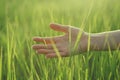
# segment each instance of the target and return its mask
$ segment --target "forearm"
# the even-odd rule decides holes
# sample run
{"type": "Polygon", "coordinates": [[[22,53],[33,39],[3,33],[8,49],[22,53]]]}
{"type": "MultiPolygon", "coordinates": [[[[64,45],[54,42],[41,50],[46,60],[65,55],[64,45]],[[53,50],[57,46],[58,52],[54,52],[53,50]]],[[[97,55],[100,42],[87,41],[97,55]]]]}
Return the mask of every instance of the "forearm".
{"type": "Polygon", "coordinates": [[[99,50],[97,51],[101,50],[99,51],[104,50],[110,50],[108,49],[113,50],[120,49],[120,30],[115,30],[117,31],[102,32],[103,33],[90,34],[90,39],[88,40],[91,40],[87,42],[89,43],[90,41],[90,50],[93,51],[94,50],[95,51],[99,50]]]}

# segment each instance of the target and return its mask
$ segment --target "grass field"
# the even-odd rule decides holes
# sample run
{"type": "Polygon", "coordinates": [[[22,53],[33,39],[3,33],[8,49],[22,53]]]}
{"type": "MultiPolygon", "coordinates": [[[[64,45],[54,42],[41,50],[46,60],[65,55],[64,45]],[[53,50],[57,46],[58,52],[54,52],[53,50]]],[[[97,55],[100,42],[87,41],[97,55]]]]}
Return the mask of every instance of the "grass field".
{"type": "Polygon", "coordinates": [[[32,37],[35,36],[45,37],[48,36],[54,36],[62,34],[54,31],[49,28],[49,23],[53,22],[62,24],[75,26],[80,28],[83,27],[86,32],[90,32],[95,33],[112,30],[120,29],[120,1],[118,0],[0,0],[0,80],[120,80],[120,52],[119,50],[111,51],[112,50],[107,51],[93,52],[95,51],[90,52],[86,52],[85,54],[80,53],[80,55],[78,55],[60,59],[46,59],[44,55],[40,55],[35,53],[31,48],[32,44],[36,43],[32,41],[32,37]]]}

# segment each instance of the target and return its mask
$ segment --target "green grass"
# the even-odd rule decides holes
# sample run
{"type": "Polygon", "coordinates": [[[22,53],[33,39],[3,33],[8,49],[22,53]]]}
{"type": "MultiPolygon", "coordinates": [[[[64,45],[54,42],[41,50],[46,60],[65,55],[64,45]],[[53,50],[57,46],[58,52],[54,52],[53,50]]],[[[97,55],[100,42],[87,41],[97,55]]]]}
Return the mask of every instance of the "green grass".
{"type": "Polygon", "coordinates": [[[52,22],[69,25],[75,26],[81,28],[85,28],[83,29],[87,32],[95,32],[93,33],[112,30],[120,29],[120,9],[119,11],[120,5],[119,6],[120,1],[118,0],[11,0],[3,1],[5,0],[0,0],[0,80],[120,80],[120,52],[119,50],[113,51],[103,51],[97,52],[91,51],[93,52],[87,52],[84,54],[82,54],[70,57],[58,59],[46,59],[44,55],[40,55],[35,53],[31,48],[32,44],[34,44],[33,40],[32,42],[32,37],[35,36],[45,37],[48,36],[54,36],[62,34],[54,31],[49,28],[49,23],[52,22]]]}

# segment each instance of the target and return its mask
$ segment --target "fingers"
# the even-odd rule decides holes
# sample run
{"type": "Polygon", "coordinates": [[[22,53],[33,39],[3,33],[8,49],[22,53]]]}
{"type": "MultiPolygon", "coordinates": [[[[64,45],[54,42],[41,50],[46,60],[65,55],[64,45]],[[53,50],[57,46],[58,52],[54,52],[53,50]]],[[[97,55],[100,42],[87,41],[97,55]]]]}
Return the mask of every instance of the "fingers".
{"type": "Polygon", "coordinates": [[[31,47],[36,50],[41,49],[53,49],[52,45],[47,44],[49,45],[37,44],[36,44],[31,47]]]}
{"type": "Polygon", "coordinates": [[[33,40],[37,42],[43,42],[48,44],[52,42],[50,41],[55,41],[54,38],[50,37],[34,37],[33,40]]]}
{"type": "Polygon", "coordinates": [[[46,49],[39,49],[35,52],[42,54],[54,53],[55,51],[54,50],[46,49]]]}
{"type": "Polygon", "coordinates": [[[69,29],[69,27],[67,26],[62,25],[53,23],[51,23],[50,26],[52,29],[58,31],[68,33],[69,29]]]}
{"type": "MultiPolygon", "coordinates": [[[[58,55],[55,53],[50,53],[45,55],[47,56],[45,57],[50,58],[58,58],[58,55]]],[[[64,52],[59,52],[61,57],[68,57],[69,55],[64,52]]]]}
{"type": "Polygon", "coordinates": [[[48,54],[47,53],[46,58],[57,58],[57,55],[54,53],[50,53],[52,54],[48,54]]]}
{"type": "MultiPolygon", "coordinates": [[[[53,45],[48,45],[46,46],[42,44],[37,44],[39,45],[33,45],[33,47],[32,48],[36,50],[37,53],[41,54],[45,54],[47,58],[58,58],[58,56],[52,46],[53,45]]],[[[65,57],[70,56],[68,54],[60,49],[58,49],[59,51],[59,53],[61,57],[65,57]]]]}
{"type": "MultiPolygon", "coordinates": [[[[33,47],[36,51],[37,53],[41,54],[45,54],[47,58],[58,58],[58,56],[54,50],[55,49],[46,49],[46,47],[42,45],[39,46],[38,44],[37,46],[33,46],[33,47]],[[40,49],[40,47],[41,47],[41,48],[40,49]]],[[[59,53],[61,57],[65,57],[70,56],[64,52],[61,52],[59,49],[59,53]]],[[[50,46],[50,48],[51,48],[51,47],[50,46]]]]}

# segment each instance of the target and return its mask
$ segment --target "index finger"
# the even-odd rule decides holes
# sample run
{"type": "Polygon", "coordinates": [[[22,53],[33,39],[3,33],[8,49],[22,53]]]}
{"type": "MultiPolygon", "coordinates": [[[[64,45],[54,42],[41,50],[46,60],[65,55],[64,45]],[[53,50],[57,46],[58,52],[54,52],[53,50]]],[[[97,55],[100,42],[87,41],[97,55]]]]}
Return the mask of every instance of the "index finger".
{"type": "Polygon", "coordinates": [[[51,43],[51,39],[52,40],[54,39],[51,37],[34,37],[33,40],[37,42],[42,42],[47,43],[51,43]]]}

